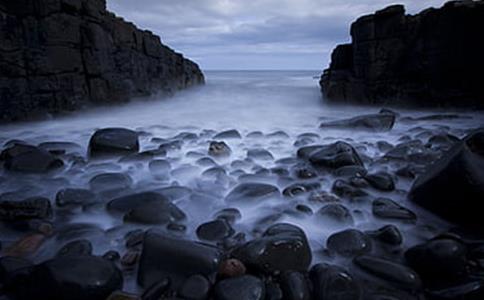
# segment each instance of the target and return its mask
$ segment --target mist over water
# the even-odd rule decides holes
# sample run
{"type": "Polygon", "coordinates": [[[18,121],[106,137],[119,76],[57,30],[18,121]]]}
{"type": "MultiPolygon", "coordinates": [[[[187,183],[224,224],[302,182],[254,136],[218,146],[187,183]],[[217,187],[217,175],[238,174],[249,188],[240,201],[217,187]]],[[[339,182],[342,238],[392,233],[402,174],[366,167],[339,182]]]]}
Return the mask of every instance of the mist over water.
{"type": "MultiPolygon", "coordinates": [[[[484,118],[482,113],[442,111],[417,111],[398,109],[402,117],[457,113],[459,117],[416,121],[397,122],[393,130],[381,133],[349,130],[318,129],[321,122],[377,112],[379,108],[351,106],[330,106],[322,100],[318,84],[318,71],[279,71],[235,72],[213,71],[208,73],[206,86],[183,91],[167,99],[144,100],[121,106],[90,110],[51,120],[0,126],[0,144],[16,139],[35,145],[45,142],[72,142],[78,144],[66,158],[66,168],[47,176],[4,173],[0,175],[0,199],[19,199],[34,196],[43,196],[54,199],[58,190],[68,187],[89,188],[89,181],[98,174],[113,172],[127,174],[133,179],[129,190],[103,194],[105,198],[141,191],[156,190],[172,187],[164,190],[187,215],[186,236],[196,240],[195,230],[198,225],[213,219],[214,213],[224,208],[235,206],[240,209],[243,218],[234,225],[235,231],[247,233],[248,238],[256,236],[268,226],[278,222],[288,222],[299,225],[305,230],[315,254],[313,262],[324,259],[321,252],[329,235],[346,227],[332,227],[320,222],[315,216],[303,216],[293,209],[298,204],[308,205],[315,212],[321,207],[320,203],[309,202],[306,195],[289,199],[282,196],[254,205],[227,204],[223,198],[240,182],[263,182],[276,185],[281,191],[290,184],[302,181],[289,176],[279,176],[266,170],[276,167],[285,168],[291,174],[294,163],[285,163],[280,159],[295,158],[297,149],[305,144],[327,144],[341,140],[351,143],[362,155],[374,161],[385,154],[375,144],[381,140],[394,145],[406,140],[419,139],[425,142],[433,134],[444,132],[461,137],[474,128],[482,126],[484,118]],[[171,169],[160,175],[150,171],[149,162],[120,162],[116,159],[90,162],[86,154],[89,140],[95,130],[106,127],[123,127],[139,131],[141,151],[155,149],[164,141],[182,140],[181,148],[168,151],[167,157],[159,158],[169,162],[171,169]],[[213,167],[200,165],[197,161],[206,156],[209,145],[216,133],[230,129],[238,129],[243,139],[225,139],[232,150],[231,157],[215,160],[224,171],[218,173],[203,173],[213,167]],[[266,160],[247,160],[247,150],[261,148],[270,151],[274,158],[266,160]],[[179,133],[195,133],[197,138],[184,139],[179,133]],[[75,161],[79,156],[88,162],[77,166],[75,161]],[[258,130],[264,135],[246,135],[258,130]]],[[[86,235],[95,242],[95,253],[101,254],[110,249],[122,249],[122,234],[142,225],[124,225],[121,219],[108,216],[103,209],[94,209],[78,211],[64,218],[70,224],[94,224],[96,229],[86,235]]],[[[435,228],[442,228],[446,225],[406,202],[406,194],[412,184],[411,180],[398,179],[396,191],[388,193],[372,191],[371,197],[385,196],[415,210],[419,218],[417,224],[399,224],[407,243],[413,244],[435,228]]],[[[374,219],[369,203],[345,203],[354,213],[357,229],[373,230],[390,223],[374,219]]],[[[321,183],[321,190],[330,192],[335,178],[327,173],[313,180],[321,183]]],[[[366,166],[372,171],[394,171],[389,167],[370,163],[366,166]]],[[[50,255],[52,251],[46,245],[38,255],[39,259],[50,255]]],[[[1,233],[11,239],[16,237],[1,233]]]]}

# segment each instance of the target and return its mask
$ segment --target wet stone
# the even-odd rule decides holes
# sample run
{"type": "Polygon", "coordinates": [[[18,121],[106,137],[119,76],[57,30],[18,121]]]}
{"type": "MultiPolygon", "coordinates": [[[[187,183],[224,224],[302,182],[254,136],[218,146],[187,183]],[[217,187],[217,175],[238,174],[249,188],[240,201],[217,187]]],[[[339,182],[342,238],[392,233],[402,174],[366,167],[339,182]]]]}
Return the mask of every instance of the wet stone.
{"type": "Polygon", "coordinates": [[[391,113],[383,112],[383,113],[358,116],[350,119],[341,120],[330,122],[320,124],[320,128],[352,129],[372,131],[378,132],[379,131],[388,131],[392,129],[394,125],[396,117],[395,115],[391,113]]]}
{"type": "MultiPolygon", "coordinates": [[[[363,163],[359,155],[355,149],[349,144],[344,142],[337,142],[332,144],[321,146],[315,146],[312,151],[309,152],[309,160],[311,164],[319,168],[337,169],[341,167],[348,166],[363,166],[363,163]]],[[[303,147],[297,152],[299,153],[303,147]]]]}
{"type": "Polygon", "coordinates": [[[245,275],[239,277],[226,279],[219,281],[216,285],[214,289],[214,296],[215,300],[261,300],[265,299],[265,287],[263,282],[259,278],[249,275],[245,275]]]}
{"type": "Polygon", "coordinates": [[[332,188],[332,192],[336,195],[343,198],[348,198],[350,199],[363,197],[368,196],[368,193],[361,189],[353,186],[345,181],[340,179],[335,181],[332,188]]]}
{"type": "Polygon", "coordinates": [[[56,195],[55,201],[57,206],[62,208],[67,207],[74,207],[88,205],[92,204],[97,202],[97,198],[95,194],[89,190],[83,189],[75,189],[69,188],[67,189],[63,189],[59,191],[56,195]]]}
{"type": "Polygon", "coordinates": [[[303,273],[290,271],[282,274],[280,284],[284,297],[284,299],[293,300],[308,300],[312,299],[309,284],[306,278],[303,273]]]}
{"type": "Polygon", "coordinates": [[[219,241],[229,237],[235,232],[228,223],[224,220],[219,219],[209,222],[205,223],[199,226],[196,231],[197,236],[200,240],[213,241],[219,241]]]}
{"type": "Polygon", "coordinates": [[[246,268],[244,264],[239,260],[235,259],[231,258],[233,259],[228,259],[222,262],[219,267],[218,274],[221,278],[225,278],[238,277],[244,275],[246,272],[246,268]]]}
{"type": "Polygon", "coordinates": [[[44,173],[58,169],[64,166],[64,162],[48,152],[34,146],[17,144],[5,150],[0,154],[1,160],[4,160],[4,168],[10,171],[28,173],[44,173]]]}
{"type": "Polygon", "coordinates": [[[354,220],[349,210],[345,206],[336,203],[332,203],[322,207],[315,216],[322,222],[323,222],[324,226],[328,226],[332,228],[347,226],[351,226],[354,224],[354,220]]]}
{"type": "Polygon", "coordinates": [[[171,165],[167,160],[157,159],[150,161],[150,162],[148,166],[150,171],[152,174],[157,176],[164,175],[168,174],[171,170],[171,165]]]}
{"type": "Polygon", "coordinates": [[[213,139],[217,140],[226,139],[241,139],[242,137],[238,131],[234,129],[230,130],[229,130],[221,132],[214,136],[213,139]]]}
{"type": "Polygon", "coordinates": [[[172,141],[166,142],[160,145],[158,149],[166,152],[175,151],[181,150],[181,149],[183,145],[183,141],[181,140],[174,140],[172,141]]]}
{"type": "Polygon", "coordinates": [[[113,293],[105,300],[142,300],[137,295],[124,292],[120,291],[117,291],[113,293]]]}
{"type": "Polygon", "coordinates": [[[377,230],[368,233],[368,234],[376,239],[376,240],[389,245],[396,246],[401,245],[403,241],[403,239],[402,235],[400,231],[396,226],[392,225],[387,225],[377,230]]]}
{"type": "Polygon", "coordinates": [[[48,152],[54,155],[62,155],[68,153],[76,152],[80,152],[83,148],[81,146],[75,143],[69,142],[46,142],[39,144],[37,147],[48,152]]]}
{"type": "Polygon", "coordinates": [[[246,202],[250,203],[254,202],[258,202],[265,199],[277,196],[279,195],[279,191],[277,187],[268,184],[256,183],[243,183],[234,188],[226,197],[225,199],[227,203],[234,203],[238,202],[242,203],[246,202]]]}
{"type": "Polygon", "coordinates": [[[362,177],[366,175],[367,171],[364,167],[360,166],[344,166],[335,170],[333,174],[338,177],[362,177]]]}
{"type": "Polygon", "coordinates": [[[371,241],[369,237],[364,233],[358,230],[350,229],[333,234],[329,237],[327,241],[327,248],[331,251],[340,255],[348,257],[355,256],[367,253],[371,250],[371,241]]]}
{"type": "Polygon", "coordinates": [[[283,190],[283,195],[287,197],[295,197],[299,195],[307,193],[312,191],[317,190],[321,187],[321,184],[317,182],[314,182],[310,183],[295,183],[287,187],[283,190]]]}
{"type": "Polygon", "coordinates": [[[199,275],[195,275],[190,277],[184,282],[179,291],[179,296],[187,300],[203,300],[208,298],[208,294],[211,287],[210,282],[203,276],[199,275]]]}
{"type": "Polygon", "coordinates": [[[112,250],[110,250],[102,255],[102,259],[103,258],[112,262],[116,262],[120,260],[121,256],[120,256],[119,252],[112,250]]]}
{"type": "Polygon", "coordinates": [[[247,151],[247,157],[256,160],[268,161],[274,159],[273,155],[268,151],[264,149],[252,149],[247,151]]]}
{"type": "Polygon", "coordinates": [[[344,269],[337,266],[326,264],[317,264],[311,268],[309,275],[313,285],[314,299],[333,299],[356,300],[360,300],[362,295],[360,284],[344,269]]]}
{"type": "Polygon", "coordinates": [[[413,290],[417,290],[421,288],[422,284],[418,275],[411,269],[403,265],[381,258],[364,255],[357,257],[353,260],[354,264],[369,274],[370,274],[386,281],[404,289],[413,290]]]}
{"type": "Polygon", "coordinates": [[[386,173],[381,172],[377,173],[369,174],[364,177],[367,182],[374,188],[381,191],[393,191],[395,188],[395,184],[393,179],[391,175],[390,175],[386,173]]]}
{"type": "Polygon", "coordinates": [[[0,221],[8,222],[17,221],[29,220],[36,219],[49,219],[52,215],[52,208],[49,199],[44,198],[40,197],[33,197],[35,198],[30,198],[20,201],[0,201],[0,221]]]}
{"type": "Polygon", "coordinates": [[[91,255],[93,250],[92,243],[88,240],[82,239],[84,240],[78,240],[70,242],[65,245],[60,249],[59,250],[56,255],[57,257],[72,256],[82,256],[91,255]]]}
{"type": "Polygon", "coordinates": [[[248,242],[234,250],[232,255],[244,263],[249,268],[253,268],[268,274],[278,273],[284,271],[290,270],[301,271],[306,271],[312,259],[311,251],[304,231],[298,227],[288,224],[277,224],[268,228],[261,237],[248,242]]]}
{"type": "Polygon", "coordinates": [[[94,176],[89,182],[90,189],[96,192],[103,192],[113,190],[122,190],[130,188],[133,183],[132,179],[128,175],[121,173],[105,173],[94,176]]]}
{"type": "Polygon", "coordinates": [[[373,201],[372,206],[372,211],[374,215],[379,218],[386,219],[390,219],[408,221],[416,221],[417,217],[413,212],[394,201],[390,199],[380,198],[373,201]]]}
{"type": "Polygon", "coordinates": [[[36,254],[47,238],[41,234],[30,234],[19,239],[3,251],[3,254],[7,256],[20,257],[28,257],[32,255],[36,254]]]}
{"type": "Polygon", "coordinates": [[[184,220],[186,217],[185,213],[175,205],[169,202],[165,201],[157,201],[155,202],[143,203],[127,212],[124,216],[124,221],[129,223],[150,224],[167,224],[171,222],[178,222],[184,220]]]}
{"type": "Polygon", "coordinates": [[[218,142],[214,141],[210,143],[208,153],[210,156],[217,157],[226,157],[231,155],[232,151],[228,145],[224,142],[218,142]]]}
{"type": "Polygon", "coordinates": [[[138,134],[134,131],[122,128],[107,128],[96,131],[89,142],[89,154],[91,157],[104,156],[114,156],[137,152],[139,151],[139,147],[138,134]]]}

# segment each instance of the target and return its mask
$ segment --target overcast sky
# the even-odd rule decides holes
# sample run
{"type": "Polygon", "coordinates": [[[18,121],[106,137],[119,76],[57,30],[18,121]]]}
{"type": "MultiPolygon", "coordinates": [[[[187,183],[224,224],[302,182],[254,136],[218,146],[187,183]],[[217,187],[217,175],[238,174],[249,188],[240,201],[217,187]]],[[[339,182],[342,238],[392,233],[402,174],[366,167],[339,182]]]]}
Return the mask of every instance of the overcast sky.
{"type": "Polygon", "coordinates": [[[443,4],[444,0],[404,0],[396,2],[389,0],[108,0],[108,8],[118,15],[136,24],[141,28],[150,30],[159,35],[164,43],[198,63],[206,70],[234,69],[268,69],[321,70],[327,67],[331,51],[338,43],[349,41],[349,26],[356,18],[395,3],[405,4],[409,13],[415,13],[430,6],[439,7],[443,4]]]}

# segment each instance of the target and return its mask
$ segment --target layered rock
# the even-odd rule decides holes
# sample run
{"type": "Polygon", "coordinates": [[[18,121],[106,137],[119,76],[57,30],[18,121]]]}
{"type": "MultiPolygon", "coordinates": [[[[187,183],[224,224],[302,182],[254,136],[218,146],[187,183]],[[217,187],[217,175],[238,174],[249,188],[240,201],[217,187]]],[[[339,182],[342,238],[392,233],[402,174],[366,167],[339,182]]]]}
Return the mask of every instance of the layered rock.
{"type": "Polygon", "coordinates": [[[162,44],[159,37],[148,31],[139,30],[134,24],[125,21],[106,10],[106,0],[19,0],[19,1],[0,1],[0,121],[24,119],[43,114],[78,109],[91,104],[124,102],[133,97],[149,95],[159,91],[168,93],[204,82],[204,77],[196,64],[162,44]]]}
{"type": "Polygon", "coordinates": [[[431,8],[416,15],[406,15],[403,5],[394,5],[370,15],[359,18],[351,27],[352,44],[340,45],[333,51],[331,65],[323,74],[320,83],[325,98],[336,102],[347,101],[369,104],[376,103],[399,104],[425,106],[438,106],[442,105],[484,107],[484,78],[477,75],[484,69],[484,40],[477,37],[484,35],[484,1],[451,1],[439,9],[431,8]]]}

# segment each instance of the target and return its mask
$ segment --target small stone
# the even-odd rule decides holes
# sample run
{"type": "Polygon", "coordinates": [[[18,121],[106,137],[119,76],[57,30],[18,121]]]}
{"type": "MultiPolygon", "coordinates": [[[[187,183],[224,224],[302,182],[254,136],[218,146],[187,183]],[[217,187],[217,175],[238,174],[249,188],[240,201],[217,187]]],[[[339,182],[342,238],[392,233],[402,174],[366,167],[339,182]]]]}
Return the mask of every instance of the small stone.
{"type": "Polygon", "coordinates": [[[323,221],[325,226],[328,226],[334,228],[346,226],[351,226],[354,224],[354,220],[349,210],[344,206],[340,204],[335,203],[331,203],[323,207],[318,211],[316,215],[319,220],[323,221]]]}
{"type": "Polygon", "coordinates": [[[189,300],[202,300],[207,299],[208,295],[211,285],[209,281],[205,277],[201,275],[193,275],[186,280],[181,287],[178,294],[184,299],[189,300]]]}
{"type": "Polygon", "coordinates": [[[229,237],[235,232],[228,223],[224,220],[219,219],[209,222],[205,223],[199,226],[196,231],[197,236],[200,240],[215,241],[219,241],[229,237]]]}
{"type": "Polygon", "coordinates": [[[219,267],[218,274],[219,276],[223,278],[238,277],[244,275],[246,272],[246,268],[244,264],[239,260],[235,259],[229,259],[222,262],[221,263],[219,267]]]}
{"type": "Polygon", "coordinates": [[[241,139],[242,137],[238,131],[234,129],[230,130],[229,130],[221,132],[214,136],[213,139],[217,140],[226,139],[241,139]]]}
{"type": "Polygon", "coordinates": [[[56,256],[60,257],[63,256],[78,256],[91,255],[93,250],[92,243],[88,240],[77,240],[75,241],[69,242],[69,243],[65,245],[57,252],[56,256]]]}
{"type": "Polygon", "coordinates": [[[390,199],[380,198],[373,201],[372,206],[372,211],[375,216],[379,218],[388,219],[392,219],[408,221],[415,221],[417,217],[413,212],[390,199]]]}
{"type": "Polygon", "coordinates": [[[239,277],[226,279],[219,281],[216,285],[214,291],[215,300],[263,300],[265,297],[265,287],[263,282],[259,278],[249,275],[244,275],[239,277]]]}
{"type": "Polygon", "coordinates": [[[138,134],[134,131],[122,128],[107,128],[96,131],[92,137],[89,143],[89,155],[93,157],[97,156],[118,155],[126,154],[136,152],[140,151],[139,150],[138,134]]]}
{"type": "Polygon", "coordinates": [[[395,185],[392,176],[386,173],[380,172],[378,173],[369,174],[364,177],[372,187],[378,190],[383,191],[392,191],[395,189],[395,185]]]}
{"type": "Polygon", "coordinates": [[[208,153],[210,156],[219,157],[225,157],[230,156],[230,155],[232,152],[229,146],[224,142],[219,142],[213,141],[215,142],[211,142],[209,148],[208,153]]]}
{"type": "Polygon", "coordinates": [[[331,251],[343,256],[349,257],[363,254],[368,253],[371,249],[371,241],[367,235],[360,231],[352,229],[348,229],[334,234],[329,237],[327,241],[327,248],[331,251]]]}

